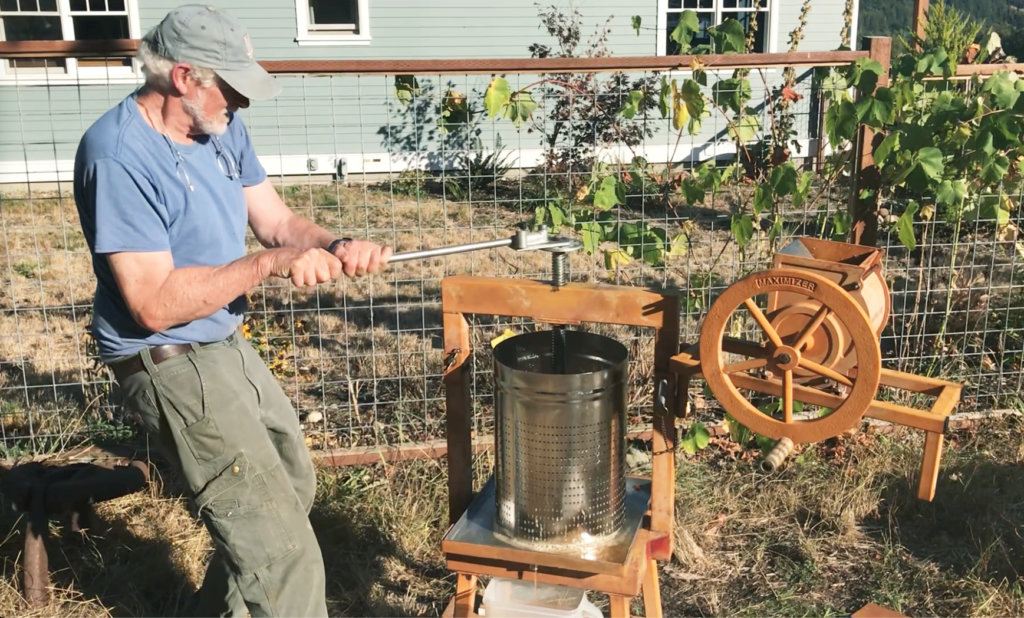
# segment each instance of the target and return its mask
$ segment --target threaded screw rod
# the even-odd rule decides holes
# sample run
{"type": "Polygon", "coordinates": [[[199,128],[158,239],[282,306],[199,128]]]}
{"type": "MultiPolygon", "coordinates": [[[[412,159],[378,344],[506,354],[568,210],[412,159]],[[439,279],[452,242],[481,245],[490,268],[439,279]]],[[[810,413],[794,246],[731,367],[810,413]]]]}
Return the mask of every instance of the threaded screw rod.
{"type": "Polygon", "coordinates": [[[553,285],[556,287],[562,287],[568,283],[569,275],[569,270],[568,255],[563,252],[556,251],[552,253],[552,273],[553,285]]]}
{"type": "MultiPolygon", "coordinates": [[[[564,374],[566,370],[566,343],[564,325],[555,325],[552,330],[552,354],[553,374],[564,374]]],[[[558,288],[568,284],[569,272],[568,255],[564,252],[554,251],[552,255],[552,282],[554,287],[558,288]]]]}

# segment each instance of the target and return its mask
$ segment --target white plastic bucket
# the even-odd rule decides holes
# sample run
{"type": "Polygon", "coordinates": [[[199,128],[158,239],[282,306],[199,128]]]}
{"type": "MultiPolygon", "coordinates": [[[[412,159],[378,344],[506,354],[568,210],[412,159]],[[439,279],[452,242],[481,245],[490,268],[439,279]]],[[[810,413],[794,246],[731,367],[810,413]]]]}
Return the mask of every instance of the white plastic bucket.
{"type": "Polygon", "coordinates": [[[588,601],[584,590],[570,587],[499,578],[492,578],[485,589],[483,601],[483,613],[486,618],[604,618],[598,608],[588,601]]]}

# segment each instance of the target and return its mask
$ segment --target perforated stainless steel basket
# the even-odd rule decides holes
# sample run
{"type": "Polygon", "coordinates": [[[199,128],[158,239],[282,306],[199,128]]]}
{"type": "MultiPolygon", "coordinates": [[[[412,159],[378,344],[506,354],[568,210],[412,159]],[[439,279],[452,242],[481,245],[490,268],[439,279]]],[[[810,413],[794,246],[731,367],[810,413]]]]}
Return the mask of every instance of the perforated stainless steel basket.
{"type": "Polygon", "coordinates": [[[565,374],[553,373],[552,334],[542,331],[515,336],[498,344],[494,350],[496,453],[495,487],[497,520],[496,529],[515,540],[553,544],[570,544],[614,534],[623,526],[625,485],[624,464],[628,351],[621,343],[603,336],[571,330],[565,332],[565,374]]]}

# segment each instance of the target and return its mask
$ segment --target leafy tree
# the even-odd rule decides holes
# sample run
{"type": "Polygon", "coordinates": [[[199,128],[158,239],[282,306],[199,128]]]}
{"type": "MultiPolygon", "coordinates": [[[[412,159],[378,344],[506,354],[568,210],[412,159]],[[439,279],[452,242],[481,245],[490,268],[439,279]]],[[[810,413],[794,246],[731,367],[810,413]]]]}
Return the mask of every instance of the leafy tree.
{"type": "MultiPolygon", "coordinates": [[[[523,122],[540,105],[542,113],[532,120],[529,131],[542,133],[546,148],[543,167],[565,193],[579,190],[572,176],[585,176],[596,164],[596,148],[609,144],[620,144],[633,148],[653,136],[653,127],[642,122],[643,116],[654,108],[652,101],[645,98],[634,105],[632,115],[625,117],[617,114],[624,102],[624,93],[652,91],[657,78],[651,77],[631,81],[625,73],[617,72],[603,79],[597,73],[560,73],[543,75],[535,92],[529,92],[530,86],[508,94],[508,106],[501,108],[512,115],[514,122],[523,122]]],[[[552,6],[540,11],[541,24],[554,41],[554,45],[534,44],[528,48],[533,58],[560,58],[603,57],[608,55],[607,38],[611,32],[607,22],[587,42],[583,41],[581,13],[574,7],[567,11],[552,6]]],[[[491,90],[504,103],[504,92],[491,90]]]]}

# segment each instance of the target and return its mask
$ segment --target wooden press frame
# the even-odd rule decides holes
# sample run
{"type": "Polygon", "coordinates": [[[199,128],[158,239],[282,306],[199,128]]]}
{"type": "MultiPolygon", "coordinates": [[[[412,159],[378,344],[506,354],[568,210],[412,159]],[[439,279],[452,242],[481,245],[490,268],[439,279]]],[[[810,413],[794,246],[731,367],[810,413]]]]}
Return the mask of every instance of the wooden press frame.
{"type": "Polygon", "coordinates": [[[470,393],[470,365],[466,363],[472,350],[471,335],[466,315],[478,314],[529,318],[542,323],[569,325],[596,323],[644,327],[655,329],[651,496],[650,508],[621,575],[571,572],[540,568],[524,562],[515,552],[498,549],[487,560],[454,554],[444,548],[448,569],[458,573],[457,594],[450,609],[454,616],[473,616],[477,576],[498,576],[581,587],[610,594],[612,618],[628,618],[630,599],[643,591],[646,616],[661,616],[661,604],[657,581],[657,561],[668,561],[673,554],[675,482],[675,375],[671,369],[672,358],[678,354],[680,337],[680,302],[677,292],[601,284],[570,283],[557,288],[546,282],[457,275],[441,280],[445,363],[444,375],[448,450],[449,523],[454,526],[473,501],[472,403],[470,393]]]}

